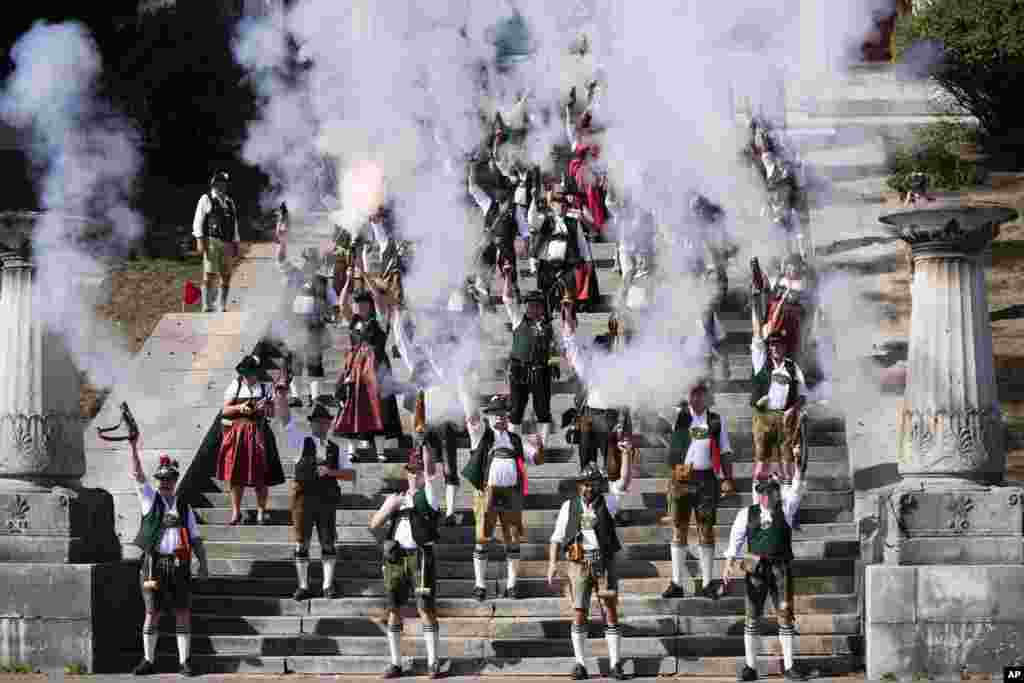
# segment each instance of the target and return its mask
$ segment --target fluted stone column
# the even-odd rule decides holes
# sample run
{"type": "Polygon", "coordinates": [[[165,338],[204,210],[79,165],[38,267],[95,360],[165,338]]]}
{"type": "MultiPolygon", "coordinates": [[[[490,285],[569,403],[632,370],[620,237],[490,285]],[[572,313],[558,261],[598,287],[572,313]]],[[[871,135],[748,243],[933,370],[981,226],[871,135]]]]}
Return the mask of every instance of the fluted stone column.
{"type": "Polygon", "coordinates": [[[46,332],[36,309],[41,303],[33,286],[34,267],[27,253],[21,251],[1,254],[2,282],[0,286],[0,490],[48,490],[56,485],[74,487],[85,472],[82,431],[79,407],[80,381],[61,340],[46,332]]]}

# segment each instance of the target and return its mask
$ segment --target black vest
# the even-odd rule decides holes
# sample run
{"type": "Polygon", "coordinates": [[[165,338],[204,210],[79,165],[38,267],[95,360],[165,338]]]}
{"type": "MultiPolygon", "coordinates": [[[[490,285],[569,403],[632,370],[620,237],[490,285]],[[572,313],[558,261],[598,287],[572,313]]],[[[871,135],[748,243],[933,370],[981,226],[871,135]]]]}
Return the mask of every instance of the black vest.
{"type": "Polygon", "coordinates": [[[760,523],[760,506],[756,504],[749,507],[747,525],[749,551],[753,554],[771,558],[789,560],[793,558],[792,547],[792,530],[786,521],[781,503],[778,503],[773,511],[771,527],[762,529],[760,523]]]}
{"type": "MultiPolygon", "coordinates": [[[[162,520],[165,509],[163,499],[159,492],[155,492],[155,499],[150,512],[143,516],[138,534],[132,543],[147,553],[154,552],[158,550],[163,534],[162,520]]],[[[175,506],[181,524],[187,528],[189,506],[184,496],[177,494],[175,506]]]]}
{"type": "MultiPolygon", "coordinates": [[[[294,478],[303,484],[303,492],[307,495],[315,495],[330,499],[340,494],[340,488],[336,479],[319,477],[317,473],[317,460],[318,450],[316,440],[311,436],[306,436],[303,442],[302,454],[295,465],[294,478]]],[[[340,464],[340,450],[337,444],[332,441],[328,440],[327,445],[327,460],[325,464],[331,469],[338,469],[340,464]]]]}
{"type": "MultiPolygon", "coordinates": [[[[689,430],[693,419],[688,404],[684,403],[677,418],[670,440],[668,465],[684,464],[691,441],[689,430]]],[[[707,409],[707,416],[708,428],[710,437],[720,449],[721,440],[721,416],[707,409]]]]}
{"type": "Polygon", "coordinates": [[[413,495],[413,507],[400,510],[392,516],[387,538],[393,541],[398,523],[403,518],[407,518],[410,522],[413,539],[420,548],[435,543],[441,538],[438,529],[438,513],[428,504],[425,491],[421,489],[413,495]]]}
{"type": "Polygon", "coordinates": [[[553,333],[550,323],[546,321],[532,321],[524,316],[520,323],[513,331],[513,341],[511,359],[524,364],[547,365],[549,359],[553,333]]]}
{"type": "MultiPolygon", "coordinates": [[[[483,491],[489,479],[489,469],[492,459],[492,452],[495,441],[495,434],[493,429],[488,425],[476,450],[472,452],[469,461],[462,471],[462,476],[468,480],[478,491],[483,491]]],[[[508,431],[509,438],[518,461],[525,457],[521,436],[508,431]]],[[[517,479],[517,487],[522,491],[523,479],[521,475],[517,479]]]]}
{"type": "Polygon", "coordinates": [[[236,211],[233,201],[226,197],[221,200],[216,199],[210,192],[208,196],[211,204],[211,208],[204,218],[203,229],[203,237],[210,237],[226,241],[234,241],[236,220],[236,211]]]}
{"type": "MultiPolygon", "coordinates": [[[[612,557],[622,548],[617,536],[616,525],[614,519],[608,510],[604,496],[599,494],[592,505],[596,517],[594,530],[602,556],[606,558],[612,557]]],[[[583,504],[580,495],[570,500],[569,513],[564,545],[575,541],[580,532],[583,504]]]]}

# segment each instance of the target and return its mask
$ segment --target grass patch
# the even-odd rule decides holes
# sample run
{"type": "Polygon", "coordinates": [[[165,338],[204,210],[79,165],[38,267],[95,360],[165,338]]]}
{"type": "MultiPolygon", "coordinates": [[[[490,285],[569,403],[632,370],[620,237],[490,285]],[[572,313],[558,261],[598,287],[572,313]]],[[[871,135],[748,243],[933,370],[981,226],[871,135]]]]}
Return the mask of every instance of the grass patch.
{"type": "Polygon", "coordinates": [[[31,674],[38,673],[31,665],[19,663],[13,663],[15,664],[4,665],[0,665],[0,673],[19,674],[31,674]]]}
{"type": "Polygon", "coordinates": [[[1014,261],[1024,259],[1024,240],[1008,240],[1004,241],[995,241],[991,243],[993,262],[1001,261],[1014,261]]]}

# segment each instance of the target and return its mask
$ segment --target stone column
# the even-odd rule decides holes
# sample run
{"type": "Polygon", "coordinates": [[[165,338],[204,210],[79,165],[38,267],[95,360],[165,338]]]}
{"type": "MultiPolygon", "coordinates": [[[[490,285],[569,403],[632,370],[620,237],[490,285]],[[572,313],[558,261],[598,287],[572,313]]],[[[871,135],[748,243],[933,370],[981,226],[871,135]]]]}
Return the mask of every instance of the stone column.
{"type": "Polygon", "coordinates": [[[981,485],[1002,482],[1007,466],[1001,414],[996,390],[991,329],[984,272],[984,254],[1000,222],[1008,220],[1009,210],[965,209],[911,212],[882,219],[897,221],[899,236],[911,246],[913,261],[912,304],[907,383],[897,451],[898,470],[907,487],[931,484],[981,485]]]}
{"type": "Polygon", "coordinates": [[[61,340],[46,332],[35,310],[40,302],[33,288],[34,267],[27,252],[21,251],[1,254],[2,282],[0,286],[0,490],[48,490],[56,485],[75,487],[85,471],[82,426],[78,407],[80,382],[61,340]]]}

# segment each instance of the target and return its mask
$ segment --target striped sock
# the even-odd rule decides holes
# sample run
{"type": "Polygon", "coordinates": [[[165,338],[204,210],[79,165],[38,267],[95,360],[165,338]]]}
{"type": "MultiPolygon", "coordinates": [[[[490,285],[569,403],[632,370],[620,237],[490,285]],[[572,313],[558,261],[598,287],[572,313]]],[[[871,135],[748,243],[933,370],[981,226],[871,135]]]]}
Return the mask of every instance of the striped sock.
{"type": "Polygon", "coordinates": [[[794,663],[793,644],[795,629],[793,625],[785,625],[779,624],[779,639],[782,647],[784,662],[784,666],[787,671],[792,669],[794,663]]]}
{"type": "Polygon", "coordinates": [[[586,638],[586,626],[573,623],[571,627],[571,639],[575,658],[577,663],[581,666],[585,666],[585,659],[584,650],[586,638]]]}
{"type": "Polygon", "coordinates": [[[608,647],[610,666],[614,668],[619,661],[620,632],[617,624],[607,624],[605,630],[605,635],[608,647]]]}
{"type": "Polygon", "coordinates": [[[402,629],[402,623],[397,624],[389,624],[388,629],[388,642],[392,665],[401,668],[402,664],[400,648],[402,629]]]}
{"type": "Polygon", "coordinates": [[[429,622],[422,625],[424,642],[426,647],[427,655],[427,660],[428,666],[432,666],[437,660],[437,650],[439,631],[438,626],[436,622],[429,622]]]}
{"type": "Polygon", "coordinates": [[[155,662],[155,652],[157,644],[158,636],[156,628],[153,624],[146,624],[143,629],[142,636],[144,652],[144,658],[149,662],[155,662]]]}
{"type": "Polygon", "coordinates": [[[188,626],[182,625],[178,625],[176,629],[176,637],[179,656],[179,663],[184,664],[190,658],[190,631],[188,626]]]}
{"type": "Polygon", "coordinates": [[[759,653],[760,643],[760,638],[757,624],[748,620],[744,629],[744,635],[745,655],[746,665],[756,671],[757,666],[757,657],[759,653]]]}

